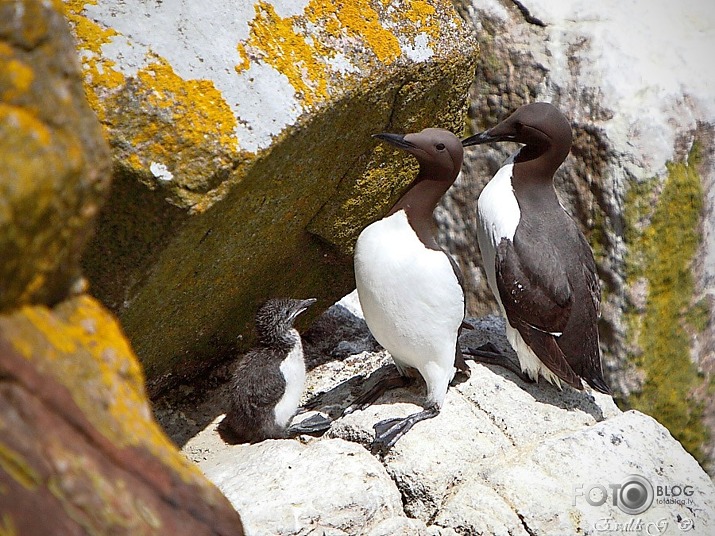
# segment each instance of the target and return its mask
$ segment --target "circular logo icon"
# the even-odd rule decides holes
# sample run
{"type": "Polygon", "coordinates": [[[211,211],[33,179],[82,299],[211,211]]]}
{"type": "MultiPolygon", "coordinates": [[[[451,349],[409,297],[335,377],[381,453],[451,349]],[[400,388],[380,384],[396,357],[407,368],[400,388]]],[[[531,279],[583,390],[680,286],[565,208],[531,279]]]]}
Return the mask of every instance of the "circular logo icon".
{"type": "Polygon", "coordinates": [[[654,491],[650,482],[642,476],[636,475],[631,475],[626,478],[618,492],[618,506],[624,513],[632,515],[637,515],[646,511],[652,504],[654,497],[654,491]]]}

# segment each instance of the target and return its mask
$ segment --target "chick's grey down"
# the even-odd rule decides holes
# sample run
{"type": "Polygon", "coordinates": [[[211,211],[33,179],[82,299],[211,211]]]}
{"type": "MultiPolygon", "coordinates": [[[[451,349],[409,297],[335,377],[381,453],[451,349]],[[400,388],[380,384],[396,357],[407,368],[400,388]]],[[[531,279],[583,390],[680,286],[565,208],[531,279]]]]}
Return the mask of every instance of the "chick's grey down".
{"type": "Polygon", "coordinates": [[[301,338],[293,324],[296,318],[316,300],[270,299],[256,313],[256,327],[258,338],[258,345],[247,353],[236,368],[230,390],[230,404],[223,425],[229,429],[237,443],[252,443],[271,438],[288,437],[287,428],[297,410],[304,387],[306,374],[301,338]]]}

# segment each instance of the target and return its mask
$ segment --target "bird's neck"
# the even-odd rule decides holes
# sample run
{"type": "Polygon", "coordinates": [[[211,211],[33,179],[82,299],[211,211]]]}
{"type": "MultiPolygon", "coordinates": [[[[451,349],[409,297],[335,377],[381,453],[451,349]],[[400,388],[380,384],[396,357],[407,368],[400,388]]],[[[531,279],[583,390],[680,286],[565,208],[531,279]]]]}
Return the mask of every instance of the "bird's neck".
{"type": "Polygon", "coordinates": [[[528,205],[533,212],[547,212],[560,209],[560,204],[554,186],[553,178],[555,173],[564,160],[568,152],[548,145],[542,146],[526,145],[520,149],[514,160],[512,185],[519,204],[524,208],[528,205]]]}
{"type": "Polygon", "coordinates": [[[570,148],[546,144],[541,145],[529,144],[520,149],[515,159],[515,163],[519,165],[526,174],[534,180],[552,183],[554,174],[564,161],[569,152],[570,148]]]}
{"type": "Polygon", "coordinates": [[[278,330],[267,333],[263,333],[260,338],[260,344],[268,347],[279,348],[287,350],[291,350],[299,339],[299,333],[294,329],[290,329],[288,330],[278,330]]]}
{"type": "Polygon", "coordinates": [[[436,242],[437,228],[433,217],[433,213],[438,203],[453,181],[435,179],[430,170],[421,168],[419,173],[407,191],[393,207],[389,212],[388,216],[402,210],[406,213],[409,223],[421,241],[430,249],[440,249],[436,242]]]}

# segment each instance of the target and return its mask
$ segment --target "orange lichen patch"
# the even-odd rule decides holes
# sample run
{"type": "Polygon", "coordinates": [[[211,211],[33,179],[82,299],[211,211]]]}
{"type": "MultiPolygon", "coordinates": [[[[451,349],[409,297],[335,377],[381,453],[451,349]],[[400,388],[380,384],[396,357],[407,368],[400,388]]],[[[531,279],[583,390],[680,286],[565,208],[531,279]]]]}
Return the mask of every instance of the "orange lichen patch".
{"type": "Polygon", "coordinates": [[[203,146],[207,143],[216,143],[229,153],[237,149],[237,141],[235,136],[236,118],[220,92],[211,80],[186,80],[177,75],[168,61],[157,55],[147,58],[149,64],[141,69],[132,80],[132,89],[127,88],[128,77],[120,72],[116,63],[102,55],[102,46],[110,42],[119,34],[111,28],[104,28],[83,15],[84,5],[97,1],[69,0],[66,7],[67,17],[79,42],[84,73],[85,88],[89,102],[106,128],[130,129],[133,135],[132,143],[140,154],[128,161],[143,170],[155,160],[170,164],[181,158],[182,148],[203,146]],[[139,99],[141,105],[133,118],[127,113],[126,98],[129,91],[131,99],[139,99]],[[157,113],[163,118],[157,122],[157,113]]]}
{"type": "MultiPolygon", "coordinates": [[[[285,18],[280,17],[271,4],[260,0],[255,6],[256,16],[250,23],[251,33],[246,41],[238,44],[237,49],[240,60],[234,69],[239,73],[249,69],[252,58],[265,62],[287,77],[300,99],[308,106],[324,100],[328,97],[329,68],[325,60],[333,56],[336,51],[322,43],[320,33],[335,38],[346,38],[357,39],[365,43],[365,48],[373,53],[379,62],[390,64],[402,54],[397,37],[382,25],[379,14],[372,6],[371,0],[355,0],[351,2],[327,2],[323,0],[312,0],[301,15],[285,18]],[[306,22],[319,28],[316,34],[306,35],[304,29],[306,22]]],[[[412,14],[421,22],[427,20],[423,10],[412,14]]],[[[425,2],[417,2],[429,6],[425,2]]]]}
{"type": "Polygon", "coordinates": [[[236,125],[236,118],[220,92],[211,80],[186,80],[177,75],[169,63],[159,56],[155,56],[153,62],[139,71],[137,78],[141,83],[138,93],[149,107],[155,109],[164,109],[170,112],[173,125],[171,130],[162,129],[156,122],[148,120],[138,132],[133,141],[137,147],[150,143],[146,156],[147,163],[162,156],[165,160],[170,160],[178,145],[202,145],[209,139],[215,139],[225,150],[234,150],[237,144],[234,132],[236,125]]]}
{"type": "Polygon", "coordinates": [[[181,455],[153,419],[144,386],[143,372],[116,319],[91,297],[83,295],[61,304],[53,310],[42,306],[24,307],[12,316],[0,318],[0,332],[20,354],[32,362],[42,373],[52,375],[69,390],[74,401],[94,427],[118,447],[136,446],[145,448],[188,481],[195,481],[201,473],[181,455]]]}
{"type": "Polygon", "coordinates": [[[240,57],[240,61],[235,67],[236,72],[239,73],[246,70],[250,67],[250,58],[243,43],[238,43],[237,50],[240,57]]]}
{"type": "Polygon", "coordinates": [[[404,9],[404,16],[413,23],[412,29],[412,33],[425,32],[430,36],[431,44],[435,43],[439,38],[442,32],[439,19],[436,16],[436,10],[433,5],[423,0],[407,0],[408,9],[404,9]]]}
{"type": "Polygon", "coordinates": [[[82,52],[80,56],[84,74],[85,92],[90,105],[97,115],[100,121],[104,124],[106,120],[105,108],[100,104],[100,95],[107,91],[111,92],[123,87],[126,81],[125,76],[115,69],[115,62],[103,56],[101,49],[103,45],[109,43],[118,33],[110,28],[104,28],[82,15],[85,5],[95,5],[98,0],[65,0],[65,15],[72,26],[76,37],[79,41],[78,47],[82,52]]]}
{"type": "MultiPolygon", "coordinates": [[[[9,133],[12,132],[16,139],[23,138],[25,141],[41,147],[47,147],[50,143],[52,139],[52,133],[45,123],[37,119],[37,117],[24,109],[0,103],[0,121],[4,126],[3,130],[9,133]]],[[[11,158],[11,153],[6,157],[11,158]]]]}
{"type": "MultiPolygon", "coordinates": [[[[52,351],[48,352],[45,356],[54,358],[59,354],[72,354],[77,350],[77,346],[76,342],[81,334],[81,328],[78,326],[63,326],[54,317],[49,309],[42,307],[25,306],[21,309],[21,313],[36,331],[46,340],[52,351]]],[[[21,347],[15,346],[18,351],[22,351],[21,347]]],[[[31,357],[32,353],[28,353],[25,357],[31,357]]]]}

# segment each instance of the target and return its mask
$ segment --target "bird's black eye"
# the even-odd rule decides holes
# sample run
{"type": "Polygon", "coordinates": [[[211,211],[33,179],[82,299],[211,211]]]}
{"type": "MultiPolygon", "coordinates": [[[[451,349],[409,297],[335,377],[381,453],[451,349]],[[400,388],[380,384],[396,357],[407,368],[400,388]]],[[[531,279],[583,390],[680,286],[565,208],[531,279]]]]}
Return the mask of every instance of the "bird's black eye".
{"type": "Polygon", "coordinates": [[[443,151],[445,149],[445,145],[441,143],[439,143],[435,145],[435,148],[439,151],[443,151]]]}

